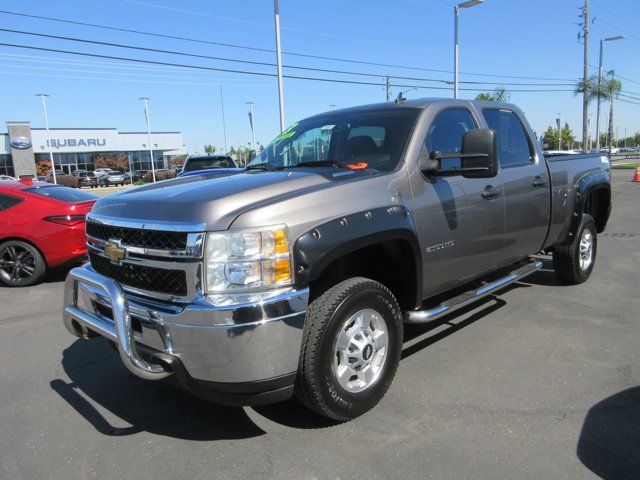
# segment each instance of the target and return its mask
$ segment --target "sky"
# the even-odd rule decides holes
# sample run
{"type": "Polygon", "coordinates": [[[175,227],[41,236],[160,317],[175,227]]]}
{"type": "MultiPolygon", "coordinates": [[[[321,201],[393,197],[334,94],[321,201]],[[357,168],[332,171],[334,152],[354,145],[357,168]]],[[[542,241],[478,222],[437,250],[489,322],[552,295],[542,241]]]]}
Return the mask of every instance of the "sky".
{"type": "MultiPolygon", "coordinates": [[[[44,126],[40,102],[33,94],[43,91],[51,95],[47,104],[51,128],[115,127],[122,131],[143,131],[146,127],[141,96],[149,97],[152,131],[182,131],[186,151],[202,152],[204,143],[224,148],[220,85],[223,92],[227,147],[252,141],[246,102],[254,101],[256,141],[266,144],[279,134],[278,91],[275,70],[273,1],[269,0],[57,0],[51,3],[40,0],[0,0],[0,10],[255,48],[262,51],[132,33],[0,13],[0,28],[238,60],[232,61],[136,50],[0,31],[0,43],[5,43],[205,67],[198,69],[81,56],[0,45],[0,121],[30,120],[34,128],[44,126]],[[258,75],[210,70],[214,68],[268,74],[258,75]]],[[[432,87],[405,92],[407,98],[452,96],[453,38],[453,0],[327,0],[319,1],[279,0],[284,74],[365,83],[359,84],[284,78],[285,124],[337,107],[338,108],[385,101],[384,76],[390,76],[392,98],[413,86],[432,87]],[[346,71],[352,74],[323,72],[290,67],[302,67],[346,71]],[[311,58],[291,53],[330,57],[347,61],[311,58]],[[377,66],[353,61],[388,65],[377,66]]],[[[523,108],[536,133],[542,134],[558,115],[581,137],[582,98],[573,94],[571,85],[582,76],[583,45],[577,41],[579,7],[585,0],[488,0],[483,4],[459,12],[460,87],[487,90],[502,86],[511,91],[511,102],[523,108]]],[[[589,61],[591,74],[597,72],[599,38],[625,34],[625,40],[605,43],[604,68],[620,76],[625,94],[639,99],[616,103],[615,122],[620,137],[640,130],[640,6],[637,0],[591,0],[592,24],[589,61]]],[[[460,98],[474,98],[480,90],[460,90],[460,98]]],[[[595,131],[595,103],[589,109],[595,131]]],[[[603,104],[602,124],[609,104],[603,104]]]]}

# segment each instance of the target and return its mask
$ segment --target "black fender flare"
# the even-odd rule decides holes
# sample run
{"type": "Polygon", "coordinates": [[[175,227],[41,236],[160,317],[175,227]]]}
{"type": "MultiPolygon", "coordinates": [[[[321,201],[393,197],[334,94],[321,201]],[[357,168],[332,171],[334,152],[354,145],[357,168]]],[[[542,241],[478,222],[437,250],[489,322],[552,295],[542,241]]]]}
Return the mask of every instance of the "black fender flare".
{"type": "MultiPolygon", "coordinates": [[[[296,284],[305,285],[319,278],[323,271],[334,261],[357,250],[384,242],[397,240],[405,241],[410,245],[413,256],[416,282],[415,289],[415,306],[422,304],[422,258],[413,220],[404,206],[394,205],[354,213],[337,218],[316,226],[303,234],[295,241],[293,250],[296,268],[295,277],[296,284]]],[[[395,268],[392,264],[388,268],[395,268]]]]}
{"type": "MultiPolygon", "coordinates": [[[[578,180],[575,189],[573,210],[568,230],[564,243],[572,242],[577,234],[585,207],[587,199],[591,193],[600,190],[606,190],[611,198],[611,190],[609,180],[609,176],[607,172],[603,170],[597,170],[586,174],[578,180]]],[[[606,225],[611,209],[611,201],[609,203],[603,225],[606,225]]]]}

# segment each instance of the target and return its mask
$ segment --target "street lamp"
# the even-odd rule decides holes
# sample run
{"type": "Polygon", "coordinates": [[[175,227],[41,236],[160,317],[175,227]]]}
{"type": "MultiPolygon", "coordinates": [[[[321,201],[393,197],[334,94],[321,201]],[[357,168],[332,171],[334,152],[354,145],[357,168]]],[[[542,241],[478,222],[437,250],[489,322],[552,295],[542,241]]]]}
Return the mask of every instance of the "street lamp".
{"type": "Polygon", "coordinates": [[[256,150],[255,130],[254,129],[254,113],[253,108],[254,102],[250,101],[245,103],[249,105],[249,112],[248,112],[251,129],[252,135],[252,150],[256,150]]]}
{"type": "Polygon", "coordinates": [[[155,169],[151,139],[150,121],[149,114],[148,104],[149,98],[147,97],[140,97],[139,100],[144,100],[144,106],[146,122],[147,126],[148,138],[148,144],[150,156],[152,175],[152,179],[154,183],[156,180],[155,169]]]}
{"type": "Polygon", "coordinates": [[[600,146],[600,118],[601,96],[601,86],[603,74],[603,50],[604,42],[620,40],[626,38],[622,35],[618,35],[618,36],[602,38],[600,41],[598,79],[597,102],[596,127],[596,148],[599,152],[600,146]]]}
{"type": "Polygon", "coordinates": [[[282,133],[285,128],[284,99],[283,94],[282,65],[282,58],[280,33],[279,5],[278,0],[274,0],[274,19],[276,43],[277,67],[277,76],[279,100],[280,126],[282,133]]]}
{"type": "Polygon", "coordinates": [[[336,104],[330,104],[329,106],[335,111],[337,106],[336,104]]]}
{"type": "Polygon", "coordinates": [[[459,10],[463,8],[469,8],[484,3],[485,0],[469,0],[454,6],[454,99],[458,98],[458,24],[459,10]]]}
{"type": "Polygon", "coordinates": [[[53,175],[53,180],[54,184],[57,184],[57,180],[56,176],[54,159],[53,154],[51,143],[47,112],[46,108],[46,104],[45,97],[49,97],[50,95],[43,93],[38,93],[34,95],[41,97],[43,113],[44,117],[47,137],[47,142],[50,158],[53,175]]]}

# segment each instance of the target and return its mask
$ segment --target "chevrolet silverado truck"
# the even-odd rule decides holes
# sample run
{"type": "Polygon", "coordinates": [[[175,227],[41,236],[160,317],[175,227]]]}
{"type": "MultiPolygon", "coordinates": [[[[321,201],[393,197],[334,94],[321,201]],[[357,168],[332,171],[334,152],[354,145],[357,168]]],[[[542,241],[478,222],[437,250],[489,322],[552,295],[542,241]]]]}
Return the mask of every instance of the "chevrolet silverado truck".
{"type": "Polygon", "coordinates": [[[568,155],[546,159],[523,113],[512,104],[435,99],[371,105],[328,112],[294,123],[253,159],[242,173],[221,177],[205,173],[134,188],[100,199],[87,217],[86,231],[90,262],[71,271],[66,280],[63,319],[67,329],[79,338],[104,337],[115,346],[125,367],[142,379],[171,381],[195,395],[221,404],[252,405],[282,401],[294,395],[312,410],[337,421],[347,421],[374,407],[387,391],[398,368],[403,342],[403,323],[432,322],[542,268],[539,253],[551,254],[557,278],[572,285],[585,282],[593,271],[597,248],[597,234],[605,229],[611,207],[609,158],[600,154],[568,155]]]}

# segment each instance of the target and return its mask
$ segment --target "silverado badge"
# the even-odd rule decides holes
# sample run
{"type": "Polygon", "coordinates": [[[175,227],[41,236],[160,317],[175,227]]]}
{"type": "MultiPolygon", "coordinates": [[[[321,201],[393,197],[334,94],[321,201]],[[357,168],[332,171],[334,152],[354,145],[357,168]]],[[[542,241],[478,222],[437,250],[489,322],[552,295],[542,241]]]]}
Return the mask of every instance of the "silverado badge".
{"type": "Polygon", "coordinates": [[[121,247],[117,243],[113,241],[109,241],[104,248],[104,255],[111,260],[112,263],[118,263],[125,258],[126,250],[125,248],[121,247]]]}

